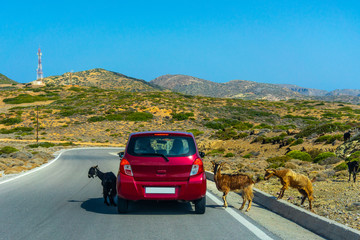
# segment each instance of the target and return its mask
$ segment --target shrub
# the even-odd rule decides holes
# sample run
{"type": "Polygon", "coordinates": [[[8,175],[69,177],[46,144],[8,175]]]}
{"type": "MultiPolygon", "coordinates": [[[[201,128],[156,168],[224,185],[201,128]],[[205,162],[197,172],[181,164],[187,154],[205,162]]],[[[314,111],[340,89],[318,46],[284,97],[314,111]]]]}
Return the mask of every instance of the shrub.
{"type": "Polygon", "coordinates": [[[275,169],[280,167],[284,167],[286,162],[287,162],[292,159],[291,158],[291,157],[285,155],[283,156],[278,156],[266,159],[268,160],[265,160],[271,164],[267,167],[270,168],[275,168],[275,169]]]}
{"type": "Polygon", "coordinates": [[[5,146],[0,149],[0,154],[8,154],[19,151],[19,150],[13,147],[9,146],[5,146]]]}
{"type": "Polygon", "coordinates": [[[263,123],[260,124],[254,127],[256,129],[272,129],[273,127],[267,124],[263,123]]]}
{"type": "Polygon", "coordinates": [[[190,129],[186,131],[192,133],[193,133],[193,134],[195,137],[204,133],[204,132],[197,129],[190,129]]]}
{"type": "Polygon", "coordinates": [[[153,115],[151,113],[143,112],[131,112],[125,116],[125,120],[130,121],[147,121],[153,118],[153,115]]]}
{"type": "Polygon", "coordinates": [[[95,116],[91,117],[86,121],[91,122],[98,122],[106,120],[106,118],[102,116],[95,116]]]}
{"type": "Polygon", "coordinates": [[[31,148],[35,148],[42,147],[47,148],[55,146],[55,144],[48,142],[43,142],[34,144],[27,145],[31,148]]]}
{"type": "Polygon", "coordinates": [[[313,159],[314,164],[315,163],[318,163],[323,160],[330,157],[334,157],[336,156],[335,153],[331,152],[324,152],[319,154],[318,155],[318,156],[313,159]]]}
{"type": "Polygon", "coordinates": [[[77,144],[74,144],[74,143],[70,141],[71,142],[67,142],[56,144],[59,146],[73,146],[77,144]]]}
{"type": "Polygon", "coordinates": [[[58,98],[58,95],[54,93],[50,93],[52,94],[42,95],[33,96],[28,94],[21,94],[16,97],[12,98],[7,98],[3,100],[4,103],[9,104],[15,104],[28,103],[32,103],[37,101],[41,101],[54,100],[58,98]]]}
{"type": "Polygon", "coordinates": [[[325,142],[326,144],[330,144],[334,142],[336,140],[341,141],[343,139],[343,135],[342,134],[339,134],[335,135],[325,135],[321,136],[314,141],[317,142],[325,142]]]}
{"type": "Polygon", "coordinates": [[[334,168],[334,169],[337,173],[337,171],[347,170],[348,168],[347,164],[344,162],[342,162],[342,163],[338,165],[335,167],[334,168]]]}
{"type": "Polygon", "coordinates": [[[232,152],[225,154],[224,157],[234,157],[235,156],[234,153],[230,153],[232,152]]]}
{"type": "Polygon", "coordinates": [[[357,151],[353,153],[345,160],[350,161],[359,160],[360,156],[360,151],[357,151]]]}
{"type": "Polygon", "coordinates": [[[3,134],[19,133],[18,134],[24,133],[28,133],[33,131],[35,129],[31,127],[14,127],[16,128],[6,129],[4,128],[0,129],[0,133],[3,134]]]}
{"type": "Polygon", "coordinates": [[[222,140],[228,140],[236,138],[237,134],[238,133],[234,130],[229,128],[226,129],[217,131],[214,136],[215,137],[222,140]]]}
{"type": "Polygon", "coordinates": [[[4,118],[6,119],[2,119],[0,122],[0,124],[4,124],[4,125],[8,126],[20,123],[21,122],[22,122],[21,118],[4,118]]]}
{"type": "Polygon", "coordinates": [[[140,112],[127,111],[119,113],[107,115],[105,118],[110,121],[147,121],[153,118],[153,115],[150,113],[144,112],[140,112]]]}
{"type": "Polygon", "coordinates": [[[318,134],[326,133],[330,133],[336,131],[345,131],[351,128],[351,126],[342,123],[337,122],[333,123],[329,123],[321,124],[320,126],[316,125],[311,125],[302,130],[302,131],[294,137],[298,138],[307,137],[315,133],[318,134]]]}
{"type": "Polygon", "coordinates": [[[297,139],[293,142],[292,142],[290,146],[295,146],[303,143],[305,141],[301,138],[300,138],[298,139],[297,139]]]}
{"type": "Polygon", "coordinates": [[[190,117],[193,117],[194,115],[194,113],[190,112],[184,112],[180,113],[171,113],[173,119],[180,121],[186,120],[190,117]]]}
{"type": "Polygon", "coordinates": [[[323,152],[321,149],[312,149],[308,151],[307,151],[309,155],[310,155],[312,159],[315,159],[319,154],[323,152]]]}
{"type": "Polygon", "coordinates": [[[299,160],[311,162],[312,161],[311,157],[308,153],[299,151],[300,150],[295,150],[291,151],[286,155],[294,159],[299,159],[299,160]]]}
{"type": "Polygon", "coordinates": [[[225,150],[226,149],[219,148],[221,149],[215,149],[211,150],[208,154],[207,152],[207,155],[220,155],[224,154],[225,150]]]}

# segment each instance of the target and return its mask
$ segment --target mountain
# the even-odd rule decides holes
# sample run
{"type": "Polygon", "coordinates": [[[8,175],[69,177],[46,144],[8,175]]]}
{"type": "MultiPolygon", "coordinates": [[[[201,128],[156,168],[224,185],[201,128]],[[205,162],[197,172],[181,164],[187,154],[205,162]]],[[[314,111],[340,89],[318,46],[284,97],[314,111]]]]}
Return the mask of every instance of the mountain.
{"type": "Polygon", "coordinates": [[[18,84],[17,82],[0,73],[0,84],[18,84]]]}
{"type": "Polygon", "coordinates": [[[101,88],[106,89],[120,89],[126,91],[138,92],[141,91],[157,91],[162,88],[153,85],[143,80],[134,78],[118,73],[99,68],[93,69],[84,71],[62,74],[64,75],[46,77],[42,80],[45,84],[64,85],[92,86],[101,88]]]}
{"type": "Polygon", "coordinates": [[[299,93],[295,93],[289,89],[273,84],[259,83],[251,81],[239,80],[235,80],[224,83],[218,83],[185,75],[164,75],[150,81],[150,83],[182,93],[192,95],[198,95],[216,97],[251,99],[281,100],[295,98],[301,99],[305,97],[299,93]]]}
{"type": "Polygon", "coordinates": [[[360,90],[358,89],[338,89],[334,90],[326,94],[328,96],[341,96],[345,95],[352,96],[360,96],[360,90]]]}
{"type": "Polygon", "coordinates": [[[328,91],[324,90],[315,89],[309,88],[300,87],[296,85],[286,84],[276,84],[278,85],[285,88],[289,89],[293,91],[301,94],[307,96],[324,96],[328,94],[328,91]]]}

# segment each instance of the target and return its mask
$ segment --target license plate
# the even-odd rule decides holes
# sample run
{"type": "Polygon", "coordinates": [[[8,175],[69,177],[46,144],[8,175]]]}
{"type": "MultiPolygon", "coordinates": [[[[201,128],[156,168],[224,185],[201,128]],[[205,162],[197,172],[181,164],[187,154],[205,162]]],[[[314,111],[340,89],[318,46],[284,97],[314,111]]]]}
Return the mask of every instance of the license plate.
{"type": "Polygon", "coordinates": [[[145,193],[150,194],[175,194],[175,187],[146,187],[145,189],[145,193]]]}

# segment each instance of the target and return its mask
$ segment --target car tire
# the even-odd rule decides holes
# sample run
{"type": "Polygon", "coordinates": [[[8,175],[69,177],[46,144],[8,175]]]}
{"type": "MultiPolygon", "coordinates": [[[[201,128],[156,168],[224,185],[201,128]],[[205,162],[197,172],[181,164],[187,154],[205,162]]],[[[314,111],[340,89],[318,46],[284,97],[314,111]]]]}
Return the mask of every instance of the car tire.
{"type": "Polygon", "coordinates": [[[118,197],[118,201],[117,205],[118,213],[127,213],[128,211],[128,200],[118,197]]]}
{"type": "Polygon", "coordinates": [[[198,214],[203,214],[205,213],[206,205],[206,197],[204,197],[195,201],[195,213],[198,214]]]}

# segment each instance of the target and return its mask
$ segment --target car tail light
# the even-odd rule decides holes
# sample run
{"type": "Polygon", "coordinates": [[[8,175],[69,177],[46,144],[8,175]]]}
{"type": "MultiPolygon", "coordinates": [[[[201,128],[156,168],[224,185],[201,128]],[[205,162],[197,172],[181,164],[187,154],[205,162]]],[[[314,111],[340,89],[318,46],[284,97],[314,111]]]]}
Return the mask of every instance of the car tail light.
{"type": "Polygon", "coordinates": [[[191,173],[190,171],[190,176],[193,176],[204,172],[203,163],[201,159],[199,158],[197,158],[194,162],[192,166],[191,173]]]}
{"type": "Polygon", "coordinates": [[[129,162],[124,158],[123,158],[120,163],[120,171],[121,173],[129,176],[133,176],[133,174],[131,166],[129,162]]]}

